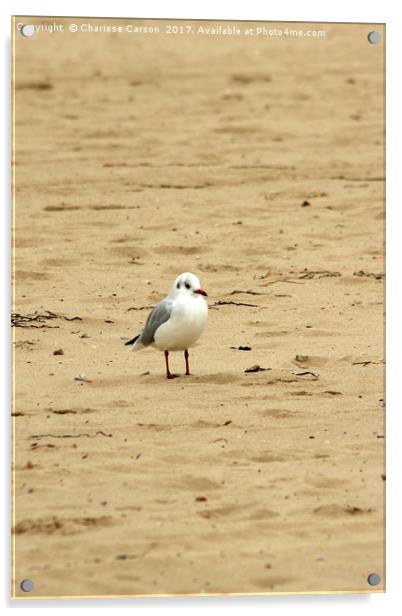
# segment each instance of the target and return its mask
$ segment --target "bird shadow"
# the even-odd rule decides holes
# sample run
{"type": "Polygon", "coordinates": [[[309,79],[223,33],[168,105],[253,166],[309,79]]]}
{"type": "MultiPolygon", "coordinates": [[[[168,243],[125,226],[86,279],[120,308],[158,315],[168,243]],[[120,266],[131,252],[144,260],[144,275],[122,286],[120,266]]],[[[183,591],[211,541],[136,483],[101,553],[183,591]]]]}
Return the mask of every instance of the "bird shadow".
{"type": "Polygon", "coordinates": [[[182,373],[175,374],[175,378],[167,379],[165,373],[143,373],[139,374],[132,373],[112,377],[100,376],[82,384],[92,389],[117,387],[121,388],[133,386],[133,384],[155,385],[162,384],[169,384],[179,383],[182,387],[184,383],[188,386],[194,386],[200,384],[207,384],[222,385],[236,383],[240,383],[245,380],[243,374],[225,373],[202,374],[200,375],[194,374],[186,375],[182,373]]]}
{"type": "Polygon", "coordinates": [[[228,384],[242,381],[241,375],[226,373],[215,373],[213,374],[205,374],[201,375],[193,374],[188,375],[182,374],[175,374],[175,378],[171,379],[167,379],[165,375],[142,375],[139,377],[143,383],[156,383],[162,381],[160,380],[170,383],[180,382],[181,386],[184,383],[190,385],[211,383],[212,384],[228,384]]]}

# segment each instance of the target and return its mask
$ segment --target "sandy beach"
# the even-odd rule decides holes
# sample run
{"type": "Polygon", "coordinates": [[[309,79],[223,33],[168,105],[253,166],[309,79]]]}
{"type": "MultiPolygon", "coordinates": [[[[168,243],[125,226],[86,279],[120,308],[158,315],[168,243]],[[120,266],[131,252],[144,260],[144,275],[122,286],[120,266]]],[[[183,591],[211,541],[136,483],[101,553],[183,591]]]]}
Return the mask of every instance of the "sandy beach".
{"type": "Polygon", "coordinates": [[[14,326],[14,402],[12,413],[14,452],[13,595],[19,598],[61,596],[384,591],[384,550],[384,397],[384,46],[367,44],[368,25],[298,25],[326,30],[325,39],[165,34],[163,21],[160,33],[150,34],[39,32],[31,39],[15,36],[14,326]],[[123,344],[140,330],[152,306],[165,295],[176,276],[185,270],[195,273],[208,293],[209,315],[207,329],[190,353],[192,376],[185,378],[182,354],[171,354],[171,368],[181,376],[170,381],[165,378],[163,354],[153,348],[131,354],[123,344]],[[31,594],[19,590],[22,578],[35,582],[31,594]],[[382,583],[371,589],[366,578],[375,571],[382,583]]]}

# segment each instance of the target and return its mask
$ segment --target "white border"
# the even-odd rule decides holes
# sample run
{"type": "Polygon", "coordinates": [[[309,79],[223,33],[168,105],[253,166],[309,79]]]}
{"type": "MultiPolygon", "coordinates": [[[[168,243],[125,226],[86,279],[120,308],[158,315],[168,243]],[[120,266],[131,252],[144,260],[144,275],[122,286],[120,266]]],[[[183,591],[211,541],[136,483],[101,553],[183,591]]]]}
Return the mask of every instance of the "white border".
{"type": "Polygon", "coordinates": [[[10,125],[9,80],[10,14],[29,14],[48,15],[192,18],[309,21],[367,22],[387,24],[387,311],[387,391],[388,405],[387,428],[387,593],[370,595],[303,596],[151,599],[136,599],[11,602],[7,598],[9,594],[9,554],[7,549],[2,549],[3,564],[0,581],[3,607],[20,611],[27,608],[37,610],[46,607],[71,610],[84,609],[90,612],[102,608],[111,611],[117,608],[135,610],[140,613],[164,610],[164,614],[176,613],[180,608],[191,608],[195,613],[207,610],[212,615],[225,608],[236,614],[248,609],[258,613],[304,614],[333,613],[377,615],[380,609],[385,614],[398,613],[401,603],[399,593],[402,506],[401,501],[401,481],[397,470],[402,468],[402,447],[398,444],[402,434],[402,410],[400,388],[401,343],[402,339],[400,323],[402,312],[400,285],[401,278],[398,263],[402,263],[400,241],[402,200],[398,180],[401,173],[402,149],[401,122],[398,110],[402,109],[402,97],[400,85],[400,59],[402,55],[401,23],[397,1],[353,2],[346,0],[327,2],[320,0],[284,0],[271,4],[258,0],[248,0],[243,4],[227,0],[216,1],[206,0],[199,4],[170,0],[166,2],[150,0],[141,4],[125,2],[118,0],[102,5],[82,0],[58,1],[15,1],[3,0],[0,7],[0,23],[2,48],[1,77],[1,165],[3,196],[0,227],[2,252],[1,267],[1,343],[0,390],[2,394],[2,458],[1,489],[2,546],[9,546],[8,530],[9,524],[9,448],[10,436],[8,422],[9,398],[9,247],[9,129],[10,125]]]}

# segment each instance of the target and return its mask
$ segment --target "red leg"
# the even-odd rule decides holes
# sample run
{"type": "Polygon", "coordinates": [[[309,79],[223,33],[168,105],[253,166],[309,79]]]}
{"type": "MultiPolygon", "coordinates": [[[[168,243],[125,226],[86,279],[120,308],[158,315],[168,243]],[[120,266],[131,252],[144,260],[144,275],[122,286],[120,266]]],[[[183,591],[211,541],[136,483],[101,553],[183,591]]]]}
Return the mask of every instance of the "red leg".
{"type": "Polygon", "coordinates": [[[186,365],[186,370],[185,375],[190,375],[189,362],[188,360],[189,356],[188,350],[186,350],[185,349],[184,354],[186,365]]]}

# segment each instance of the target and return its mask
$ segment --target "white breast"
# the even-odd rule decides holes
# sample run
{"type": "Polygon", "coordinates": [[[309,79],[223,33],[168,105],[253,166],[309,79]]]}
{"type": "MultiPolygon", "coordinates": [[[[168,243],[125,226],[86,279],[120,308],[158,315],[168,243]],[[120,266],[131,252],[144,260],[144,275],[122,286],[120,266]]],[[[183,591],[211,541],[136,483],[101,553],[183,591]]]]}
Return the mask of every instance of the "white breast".
{"type": "Polygon", "coordinates": [[[170,319],[159,327],[155,333],[154,344],[158,349],[172,351],[184,351],[193,345],[204,330],[207,321],[208,307],[205,301],[201,296],[197,297],[182,296],[177,299],[174,305],[170,319]]]}

